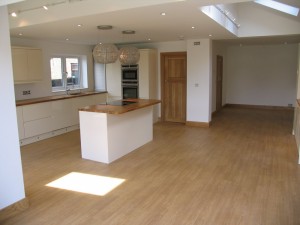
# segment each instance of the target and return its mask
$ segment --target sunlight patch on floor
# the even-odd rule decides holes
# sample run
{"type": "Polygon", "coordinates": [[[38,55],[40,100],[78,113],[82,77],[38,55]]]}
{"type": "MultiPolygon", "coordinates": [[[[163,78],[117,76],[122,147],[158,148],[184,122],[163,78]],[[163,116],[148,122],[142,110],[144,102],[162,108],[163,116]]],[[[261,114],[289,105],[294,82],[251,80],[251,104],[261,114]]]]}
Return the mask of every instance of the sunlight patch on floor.
{"type": "Polygon", "coordinates": [[[47,184],[45,186],[63,189],[73,191],[90,194],[94,195],[103,196],[105,195],[120,185],[126,180],[124,179],[117,178],[95,175],[87,174],[76,172],[72,172],[54,181],[47,184]]]}

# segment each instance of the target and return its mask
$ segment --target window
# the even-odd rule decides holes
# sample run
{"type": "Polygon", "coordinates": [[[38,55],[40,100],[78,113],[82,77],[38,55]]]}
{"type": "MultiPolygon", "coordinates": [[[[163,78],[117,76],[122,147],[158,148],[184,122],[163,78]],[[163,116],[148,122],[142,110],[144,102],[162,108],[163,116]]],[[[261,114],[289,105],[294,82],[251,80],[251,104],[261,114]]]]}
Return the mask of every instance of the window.
{"type": "Polygon", "coordinates": [[[60,56],[56,57],[52,57],[50,60],[51,77],[52,85],[52,91],[66,90],[67,88],[74,89],[78,89],[82,88],[81,75],[81,68],[80,57],[65,57],[60,56]]]}

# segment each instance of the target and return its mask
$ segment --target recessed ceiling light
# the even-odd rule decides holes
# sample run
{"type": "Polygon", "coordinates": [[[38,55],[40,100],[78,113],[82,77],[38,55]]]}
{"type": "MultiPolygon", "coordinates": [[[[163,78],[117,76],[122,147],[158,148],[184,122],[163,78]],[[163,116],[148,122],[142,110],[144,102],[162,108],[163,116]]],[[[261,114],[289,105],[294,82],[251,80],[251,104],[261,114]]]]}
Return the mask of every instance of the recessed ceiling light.
{"type": "Polygon", "coordinates": [[[82,27],[82,24],[79,24],[76,26],[81,27],[82,27]]]}
{"type": "Polygon", "coordinates": [[[122,31],[122,34],[133,34],[137,33],[133,30],[126,30],[122,31]]]}
{"type": "Polygon", "coordinates": [[[195,29],[195,27],[193,26],[190,28],[195,29]]]}
{"type": "Polygon", "coordinates": [[[159,15],[164,16],[167,14],[165,12],[160,12],[162,13],[159,15]]]}
{"type": "Polygon", "coordinates": [[[209,37],[212,37],[212,34],[209,34],[209,37]]]}
{"type": "Polygon", "coordinates": [[[17,35],[21,36],[24,34],[20,33],[17,35]]]}
{"type": "Polygon", "coordinates": [[[100,30],[109,30],[113,28],[113,26],[109,25],[100,25],[96,27],[100,30]]]}
{"type": "Polygon", "coordinates": [[[42,7],[46,10],[48,10],[48,7],[45,5],[42,7]]]}
{"type": "Polygon", "coordinates": [[[149,39],[148,37],[148,41],[151,41],[150,37],[149,39]]]}
{"type": "Polygon", "coordinates": [[[12,12],[11,15],[13,17],[17,17],[17,13],[16,12],[12,12]]]}
{"type": "Polygon", "coordinates": [[[69,41],[69,38],[64,39],[67,41],[69,41]]]}

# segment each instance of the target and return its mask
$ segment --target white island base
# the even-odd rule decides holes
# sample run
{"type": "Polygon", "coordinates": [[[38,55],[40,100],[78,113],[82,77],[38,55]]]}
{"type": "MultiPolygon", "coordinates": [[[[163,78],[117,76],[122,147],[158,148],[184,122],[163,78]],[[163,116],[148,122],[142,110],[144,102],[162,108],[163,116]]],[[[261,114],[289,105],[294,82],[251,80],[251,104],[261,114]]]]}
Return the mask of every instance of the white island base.
{"type": "Polygon", "coordinates": [[[110,163],[149,142],[153,139],[153,125],[152,106],[142,108],[124,113],[120,114],[114,114],[80,111],[80,126],[81,146],[82,158],[104,163],[110,163]]]}

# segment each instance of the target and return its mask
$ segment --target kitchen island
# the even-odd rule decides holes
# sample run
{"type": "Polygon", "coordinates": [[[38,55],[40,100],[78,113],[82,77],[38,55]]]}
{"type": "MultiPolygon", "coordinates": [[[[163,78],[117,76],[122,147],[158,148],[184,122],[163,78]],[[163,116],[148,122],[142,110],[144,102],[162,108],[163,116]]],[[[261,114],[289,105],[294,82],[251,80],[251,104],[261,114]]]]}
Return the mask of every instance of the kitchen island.
{"type": "Polygon", "coordinates": [[[79,109],[81,146],[82,158],[88,159],[104,163],[110,163],[149,142],[153,139],[153,105],[160,103],[160,100],[146,99],[128,99],[124,100],[120,100],[97,105],[87,106],[79,109]]]}

